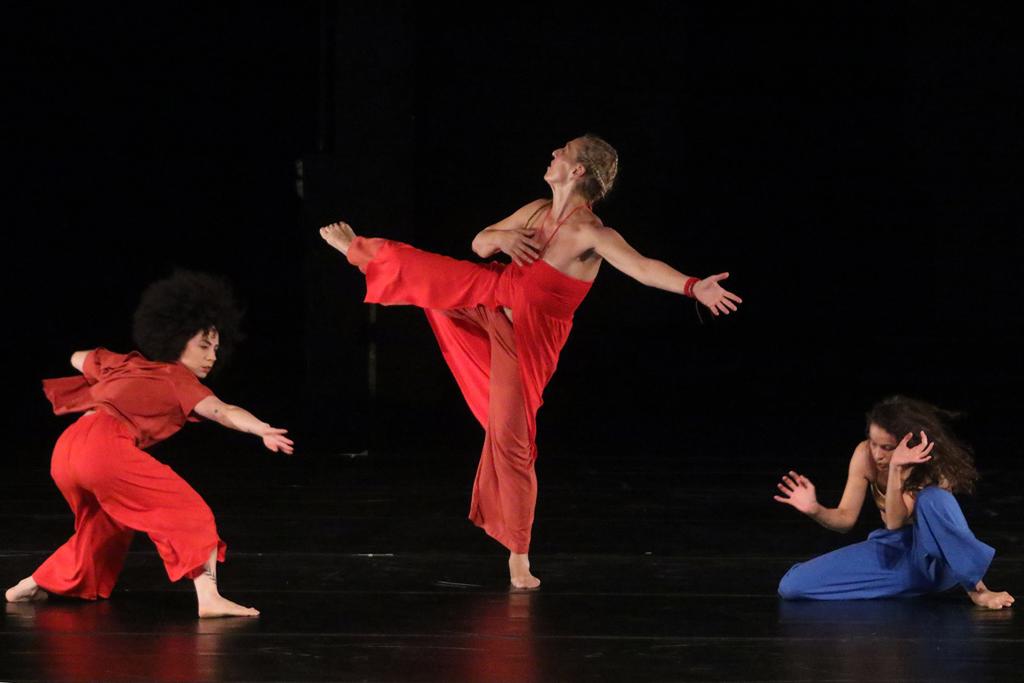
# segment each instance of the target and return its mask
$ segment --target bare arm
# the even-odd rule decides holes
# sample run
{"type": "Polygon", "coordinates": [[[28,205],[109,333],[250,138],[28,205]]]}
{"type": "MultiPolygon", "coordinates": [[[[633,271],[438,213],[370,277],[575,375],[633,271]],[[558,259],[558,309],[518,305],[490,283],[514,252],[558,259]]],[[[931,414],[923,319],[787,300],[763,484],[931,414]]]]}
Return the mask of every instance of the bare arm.
{"type": "Polygon", "coordinates": [[[935,444],[929,442],[926,434],[921,431],[919,444],[912,448],[908,446],[913,434],[906,434],[893,452],[890,462],[886,493],[886,499],[884,517],[886,528],[891,530],[900,528],[906,524],[913,513],[915,501],[912,495],[902,492],[902,487],[905,476],[913,466],[926,462],[931,459],[930,453],[935,444]]]}
{"type": "Polygon", "coordinates": [[[288,430],[273,427],[260,420],[243,408],[225,403],[215,396],[211,395],[198,402],[194,409],[195,413],[230,429],[260,436],[268,449],[275,452],[281,451],[290,455],[293,451],[293,441],[284,436],[288,430]]]}
{"type": "Polygon", "coordinates": [[[775,495],[775,500],[792,506],[826,528],[845,534],[855,525],[865,498],[868,484],[867,474],[867,446],[866,442],[859,445],[852,456],[848,470],[848,477],[842,498],[838,506],[834,508],[826,508],[817,501],[814,486],[807,478],[792,471],[786,475],[778,487],[783,496],[775,495]]]}
{"type": "Polygon", "coordinates": [[[885,510],[883,515],[886,528],[891,530],[903,527],[907,522],[913,513],[914,503],[913,497],[902,491],[903,478],[901,474],[901,468],[894,466],[890,466],[887,480],[885,498],[885,510]]]}
{"type": "Polygon", "coordinates": [[[643,256],[630,245],[626,241],[616,230],[606,227],[594,227],[593,232],[593,241],[592,248],[613,267],[644,285],[680,294],[684,294],[684,287],[689,276],[674,269],[663,262],[643,256]]]}
{"type": "MultiPolygon", "coordinates": [[[[615,268],[644,285],[679,294],[686,294],[686,284],[691,277],[658,260],[646,257],[637,251],[614,229],[602,226],[592,228],[592,243],[590,247],[615,268]]],[[[697,281],[693,286],[692,293],[694,297],[709,308],[716,315],[738,310],[736,304],[743,302],[740,297],[722,288],[719,282],[727,278],[729,273],[719,273],[697,281]]]]}
{"type": "Polygon", "coordinates": [[[540,244],[533,239],[534,229],[525,227],[526,223],[533,214],[545,204],[547,200],[537,200],[522,207],[513,214],[486,228],[476,235],[472,243],[473,252],[484,259],[500,252],[506,253],[519,265],[532,262],[539,256],[540,244]]]}
{"type": "Polygon", "coordinates": [[[89,350],[82,350],[73,352],[70,361],[71,365],[79,372],[84,372],[84,364],[87,357],[93,350],[89,350]]]}

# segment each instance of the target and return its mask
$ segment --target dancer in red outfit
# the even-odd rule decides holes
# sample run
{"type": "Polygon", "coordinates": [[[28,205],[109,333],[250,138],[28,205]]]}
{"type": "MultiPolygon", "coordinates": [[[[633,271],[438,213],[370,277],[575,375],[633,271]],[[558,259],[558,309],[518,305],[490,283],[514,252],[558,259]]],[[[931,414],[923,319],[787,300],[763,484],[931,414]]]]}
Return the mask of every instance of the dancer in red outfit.
{"type": "Polygon", "coordinates": [[[187,422],[204,417],[233,429],[258,435],[269,450],[292,453],[293,442],[285,436],[287,430],[271,427],[240,407],[224,404],[202,382],[216,363],[222,337],[228,343],[235,337],[239,315],[225,286],[209,276],[180,272],[147,288],[135,316],[135,341],[151,360],[137,352],[122,355],[102,348],[72,353],[71,363],[82,375],[43,381],[44,391],[57,414],[86,413],[63,432],[54,449],[51,475],[75,514],[75,534],[31,575],[6,592],[6,600],[15,602],[45,599],[49,593],[92,600],[110,597],[136,530],[144,532],[153,540],[172,582],[188,576],[195,583],[200,617],[256,616],[259,612],[221,597],[216,584],[216,562],[224,560],[226,545],[218,536],[212,512],[199,495],[171,469],[141,450],[173,435],[187,422]]]}
{"type": "Polygon", "coordinates": [[[587,134],[554,151],[544,178],[552,189],[552,198],[532,201],[507,218],[481,231],[473,241],[473,252],[485,258],[503,251],[514,263],[472,263],[425,252],[395,241],[357,237],[349,225],[339,222],[322,228],[320,235],[366,275],[368,303],[416,305],[424,309],[447,362],[473,414],[485,429],[485,441],[474,485],[469,518],[508,549],[511,584],[517,588],[536,588],[541,582],[530,573],[528,554],[537,489],[534,467],[536,456],[536,414],[542,403],[542,392],[555,370],[561,350],[571,330],[573,313],[587,294],[603,260],[643,284],[696,298],[716,315],[732,312],[742,300],[719,285],[728,272],[702,279],[689,276],[635,251],[615,230],[605,227],[590,207],[610,191],[617,173],[617,152],[602,139],[587,134]]]}

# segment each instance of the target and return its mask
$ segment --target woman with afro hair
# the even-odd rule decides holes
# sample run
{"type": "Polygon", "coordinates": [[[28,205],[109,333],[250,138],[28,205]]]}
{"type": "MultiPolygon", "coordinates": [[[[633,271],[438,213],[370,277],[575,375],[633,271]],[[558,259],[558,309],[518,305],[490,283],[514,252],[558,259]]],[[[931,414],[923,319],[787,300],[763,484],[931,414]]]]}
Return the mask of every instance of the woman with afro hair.
{"type": "Polygon", "coordinates": [[[10,602],[44,600],[49,593],[91,600],[110,597],[136,530],[146,533],[155,544],[171,582],[186,577],[195,582],[199,617],[256,616],[258,611],[221,597],[216,582],[216,562],[224,560],[226,545],[218,536],[212,512],[198,493],[170,468],[143,451],[174,434],[188,421],[206,418],[232,429],[257,435],[270,451],[292,453],[293,442],[285,436],[286,430],[273,427],[239,407],[224,403],[201,383],[238,337],[240,315],[227,284],[208,275],[182,271],[147,287],[134,316],[134,335],[139,351],[121,355],[102,348],[73,352],[70,363],[81,375],[43,381],[43,389],[56,414],[85,413],[60,436],[52,454],[51,475],[75,515],[75,534],[33,573],[5,593],[10,602]]]}
{"type": "Polygon", "coordinates": [[[784,599],[836,600],[908,597],[944,591],[959,585],[976,605],[997,610],[1012,605],[1015,599],[1007,592],[991,590],[982,582],[996,551],[973,536],[953,493],[972,493],[977,475],[970,449],[956,438],[947,423],[955,414],[919,400],[896,396],[877,403],[867,414],[867,438],[857,446],[850,461],[848,478],[842,498],[836,508],[825,508],[817,502],[814,486],[808,478],[792,471],[782,477],[775,500],[798,510],[828,529],[846,533],[855,523],[869,491],[885,527],[871,533],[867,540],[794,565],[781,580],[778,591],[784,599]]]}

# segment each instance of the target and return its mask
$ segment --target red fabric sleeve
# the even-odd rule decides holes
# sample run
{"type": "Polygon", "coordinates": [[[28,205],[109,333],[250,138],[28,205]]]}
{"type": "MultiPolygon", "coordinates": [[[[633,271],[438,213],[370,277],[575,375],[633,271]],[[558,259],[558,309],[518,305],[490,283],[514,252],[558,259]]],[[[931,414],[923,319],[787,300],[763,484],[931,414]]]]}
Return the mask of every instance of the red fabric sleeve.
{"type": "Polygon", "coordinates": [[[95,384],[99,379],[102,369],[104,356],[110,352],[102,348],[96,348],[88,353],[83,364],[82,373],[86,379],[90,384],[95,384]]]}
{"type": "Polygon", "coordinates": [[[89,352],[85,359],[83,366],[82,373],[90,385],[98,382],[102,375],[104,370],[116,365],[123,365],[127,357],[126,354],[115,353],[100,347],[89,352]]]}
{"type": "Polygon", "coordinates": [[[60,415],[85,411],[95,407],[95,401],[91,394],[89,382],[81,374],[76,376],[48,379],[42,381],[43,392],[52,405],[55,414],[60,415]]]}
{"type": "Polygon", "coordinates": [[[213,391],[201,383],[196,375],[183,366],[177,366],[172,374],[175,392],[183,413],[191,422],[199,419],[191,415],[197,403],[209,396],[213,395],[213,391]]]}
{"type": "Polygon", "coordinates": [[[53,406],[54,413],[58,415],[81,412],[94,408],[96,403],[92,395],[90,387],[99,381],[104,371],[115,365],[122,365],[126,357],[103,348],[96,348],[88,353],[84,361],[81,375],[43,380],[43,389],[44,393],[53,406]]]}

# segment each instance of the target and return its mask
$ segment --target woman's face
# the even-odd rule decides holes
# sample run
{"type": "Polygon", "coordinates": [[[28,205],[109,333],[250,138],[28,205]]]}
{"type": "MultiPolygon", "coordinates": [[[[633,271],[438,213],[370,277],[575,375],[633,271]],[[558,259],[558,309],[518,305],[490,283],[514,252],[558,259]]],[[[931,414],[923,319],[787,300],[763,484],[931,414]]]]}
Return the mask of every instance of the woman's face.
{"type": "Polygon", "coordinates": [[[887,468],[893,452],[899,442],[894,436],[874,423],[869,426],[868,435],[869,445],[871,456],[877,466],[881,469],[887,468]]]}
{"type": "Polygon", "coordinates": [[[574,168],[579,165],[576,161],[578,148],[581,143],[579,139],[574,139],[562,147],[552,152],[552,160],[545,172],[544,179],[549,182],[565,181],[569,179],[574,168]]]}
{"type": "Polygon", "coordinates": [[[212,369],[216,361],[219,347],[219,334],[216,329],[198,331],[194,336],[189,339],[178,361],[183,364],[199,378],[205,378],[212,369]]]}

